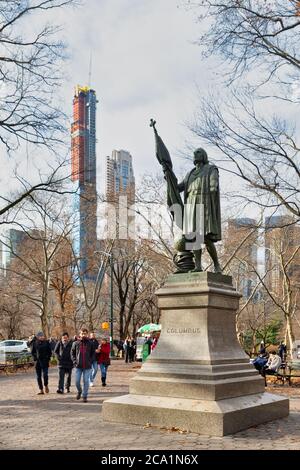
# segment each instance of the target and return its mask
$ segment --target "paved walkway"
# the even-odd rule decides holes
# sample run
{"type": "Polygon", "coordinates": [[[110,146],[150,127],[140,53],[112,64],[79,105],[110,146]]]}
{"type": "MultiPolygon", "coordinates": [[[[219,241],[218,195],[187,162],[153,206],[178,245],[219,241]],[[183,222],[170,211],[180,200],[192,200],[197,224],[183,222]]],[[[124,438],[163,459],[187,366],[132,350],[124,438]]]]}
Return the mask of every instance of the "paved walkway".
{"type": "Polygon", "coordinates": [[[300,449],[300,397],[299,388],[278,386],[273,391],[284,394],[289,393],[291,400],[291,412],[288,418],[252,428],[234,435],[221,438],[182,433],[176,431],[131,425],[104,423],[101,417],[101,406],[104,399],[127,393],[129,380],[136,372],[137,365],[125,364],[121,361],[114,361],[109,370],[108,385],[104,390],[100,384],[100,375],[97,376],[95,388],[90,389],[89,403],[78,402],[75,398],[75,387],[72,387],[72,394],[56,395],[57,369],[50,369],[50,395],[38,396],[34,373],[30,371],[8,376],[0,375],[0,449],[97,449],[101,450],[126,449],[159,450],[242,449],[300,449]]]}

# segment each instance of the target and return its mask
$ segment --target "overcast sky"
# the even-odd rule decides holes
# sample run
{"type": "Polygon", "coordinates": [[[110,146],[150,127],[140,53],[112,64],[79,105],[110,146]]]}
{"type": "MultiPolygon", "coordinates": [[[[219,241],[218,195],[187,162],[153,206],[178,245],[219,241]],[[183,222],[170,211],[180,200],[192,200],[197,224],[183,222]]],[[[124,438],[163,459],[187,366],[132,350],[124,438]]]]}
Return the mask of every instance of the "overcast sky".
{"type": "MultiPolygon", "coordinates": [[[[78,8],[63,8],[53,12],[53,20],[62,26],[62,34],[66,43],[69,57],[62,71],[65,78],[61,90],[61,103],[68,115],[72,118],[72,101],[76,84],[87,85],[89,81],[89,61],[92,53],[92,68],[91,85],[96,91],[98,100],[97,121],[97,131],[98,191],[103,193],[106,155],[111,155],[112,149],[126,149],[132,154],[135,175],[138,182],[145,172],[160,173],[161,169],[156,159],[153,131],[149,126],[150,118],[157,119],[157,128],[172,156],[177,174],[181,174],[191,166],[179,156],[186,148],[186,142],[192,138],[185,123],[193,118],[199,99],[199,93],[206,96],[210,88],[222,89],[222,71],[215,57],[204,61],[201,56],[200,47],[194,43],[200,36],[203,23],[197,23],[196,15],[199,11],[186,9],[187,0],[84,0],[78,8]]],[[[238,189],[241,184],[240,180],[220,171],[221,195],[227,189],[238,189]]],[[[26,172],[32,177],[32,152],[27,160],[21,154],[20,173],[26,172]]],[[[7,158],[3,153],[0,157],[3,161],[2,181],[15,165],[14,160],[7,164],[7,158]]],[[[43,153],[38,149],[35,156],[35,162],[44,162],[43,153]]],[[[228,205],[224,199],[222,204],[223,216],[228,205]]],[[[201,146],[201,141],[193,141],[194,146],[201,146]]],[[[246,215],[257,216],[250,209],[246,215]]],[[[213,159],[214,155],[211,150],[208,155],[213,159]]],[[[37,22],[29,27],[39,27],[37,22]]]]}
{"type": "Polygon", "coordinates": [[[185,147],[185,141],[188,137],[188,131],[184,124],[192,115],[196,104],[197,88],[206,89],[213,72],[201,60],[199,48],[193,43],[199,35],[199,26],[196,22],[195,13],[184,9],[182,0],[86,0],[84,6],[61,15],[60,21],[64,24],[64,34],[69,46],[71,56],[68,66],[69,79],[64,87],[67,111],[71,113],[73,87],[77,84],[84,85],[88,83],[90,53],[92,53],[92,76],[91,85],[96,91],[99,102],[97,116],[97,152],[100,183],[102,187],[105,157],[115,148],[128,150],[133,156],[135,173],[137,177],[146,171],[161,171],[155,158],[153,130],[148,126],[151,116],[157,120],[157,127],[179,168],[184,164],[177,156],[185,147]]]}
{"type": "MultiPolygon", "coordinates": [[[[185,122],[192,118],[199,99],[199,93],[205,95],[216,82],[216,60],[202,61],[200,48],[195,43],[201,33],[195,12],[186,8],[186,0],[83,0],[82,5],[76,8],[64,8],[48,12],[54,23],[62,25],[61,34],[67,46],[68,59],[65,63],[62,73],[65,78],[60,89],[61,103],[66,113],[72,118],[72,103],[75,85],[89,85],[89,58],[92,54],[91,87],[95,89],[99,101],[97,111],[97,176],[98,192],[104,192],[106,155],[111,155],[113,149],[123,149],[131,152],[137,184],[145,172],[162,173],[155,156],[155,145],[153,131],[149,126],[150,118],[156,119],[158,130],[171,154],[177,175],[182,176],[192,165],[179,156],[186,148],[186,142],[192,139],[185,122]]],[[[49,159],[41,148],[29,149],[25,159],[23,146],[17,158],[8,159],[4,152],[0,154],[1,173],[0,180],[2,191],[15,192],[19,185],[13,176],[17,159],[18,172],[31,182],[38,178],[36,167],[42,168],[49,159]]],[[[24,27],[37,30],[41,27],[38,16],[32,24],[24,23],[24,27]]],[[[229,175],[220,172],[221,188],[228,187],[229,175]]],[[[192,143],[195,147],[201,145],[200,141],[192,143]]],[[[225,212],[226,200],[223,204],[223,216],[225,212]]]]}

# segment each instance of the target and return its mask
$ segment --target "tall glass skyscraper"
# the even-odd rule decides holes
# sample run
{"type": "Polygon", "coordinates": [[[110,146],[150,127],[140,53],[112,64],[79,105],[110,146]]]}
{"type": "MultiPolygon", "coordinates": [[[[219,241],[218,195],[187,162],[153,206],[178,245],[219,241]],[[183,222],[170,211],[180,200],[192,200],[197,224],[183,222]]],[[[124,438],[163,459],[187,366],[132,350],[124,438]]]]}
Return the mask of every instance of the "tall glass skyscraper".
{"type": "Polygon", "coordinates": [[[109,233],[115,233],[116,238],[125,239],[135,237],[135,214],[129,208],[135,203],[135,180],[133,168],[132,157],[128,151],[122,150],[113,150],[111,157],[107,156],[106,163],[106,194],[107,200],[111,205],[115,204],[116,209],[115,212],[116,220],[112,220],[109,216],[108,221],[109,233]],[[124,212],[126,212],[126,221],[124,218],[124,212]],[[126,201],[122,200],[126,196],[126,201]],[[120,215],[120,211],[122,212],[122,216],[120,215]]]}
{"type": "Polygon", "coordinates": [[[113,150],[112,157],[107,156],[106,169],[106,192],[108,199],[110,195],[129,194],[134,196],[135,186],[135,181],[132,162],[132,158],[131,154],[127,151],[123,150],[113,150]]]}

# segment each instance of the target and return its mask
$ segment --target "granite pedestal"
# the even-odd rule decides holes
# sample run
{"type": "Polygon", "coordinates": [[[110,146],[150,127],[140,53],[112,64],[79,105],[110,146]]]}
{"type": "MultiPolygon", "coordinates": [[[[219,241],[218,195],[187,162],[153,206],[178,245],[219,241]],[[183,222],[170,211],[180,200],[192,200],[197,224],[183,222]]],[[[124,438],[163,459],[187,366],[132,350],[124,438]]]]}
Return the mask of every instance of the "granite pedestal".
{"type": "Polygon", "coordinates": [[[289,412],[289,399],[264,392],[264,380],[249,362],[249,358],[242,349],[236,337],[235,318],[240,296],[233,287],[231,277],[213,273],[203,272],[171,275],[162,288],[157,291],[158,305],[161,310],[161,319],[162,329],[158,345],[137,374],[130,382],[129,394],[108,400],[103,402],[103,418],[107,421],[169,427],[174,427],[201,434],[220,436],[233,433],[258,424],[287,416],[289,412]]]}

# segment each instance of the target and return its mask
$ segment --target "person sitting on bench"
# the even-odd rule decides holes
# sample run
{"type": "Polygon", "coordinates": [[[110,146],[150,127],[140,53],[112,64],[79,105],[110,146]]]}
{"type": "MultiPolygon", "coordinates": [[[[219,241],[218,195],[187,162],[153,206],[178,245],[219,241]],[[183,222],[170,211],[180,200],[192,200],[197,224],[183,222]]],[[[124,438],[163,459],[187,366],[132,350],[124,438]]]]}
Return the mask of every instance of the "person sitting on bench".
{"type": "Polygon", "coordinates": [[[262,372],[263,372],[263,375],[272,375],[276,374],[281,365],[281,359],[279,355],[277,354],[275,350],[272,350],[270,353],[268,361],[262,372]]]}
{"type": "Polygon", "coordinates": [[[256,370],[258,370],[261,375],[262,373],[262,371],[267,364],[268,360],[268,359],[266,356],[266,354],[260,354],[259,356],[255,358],[255,359],[252,363],[256,370]]]}

